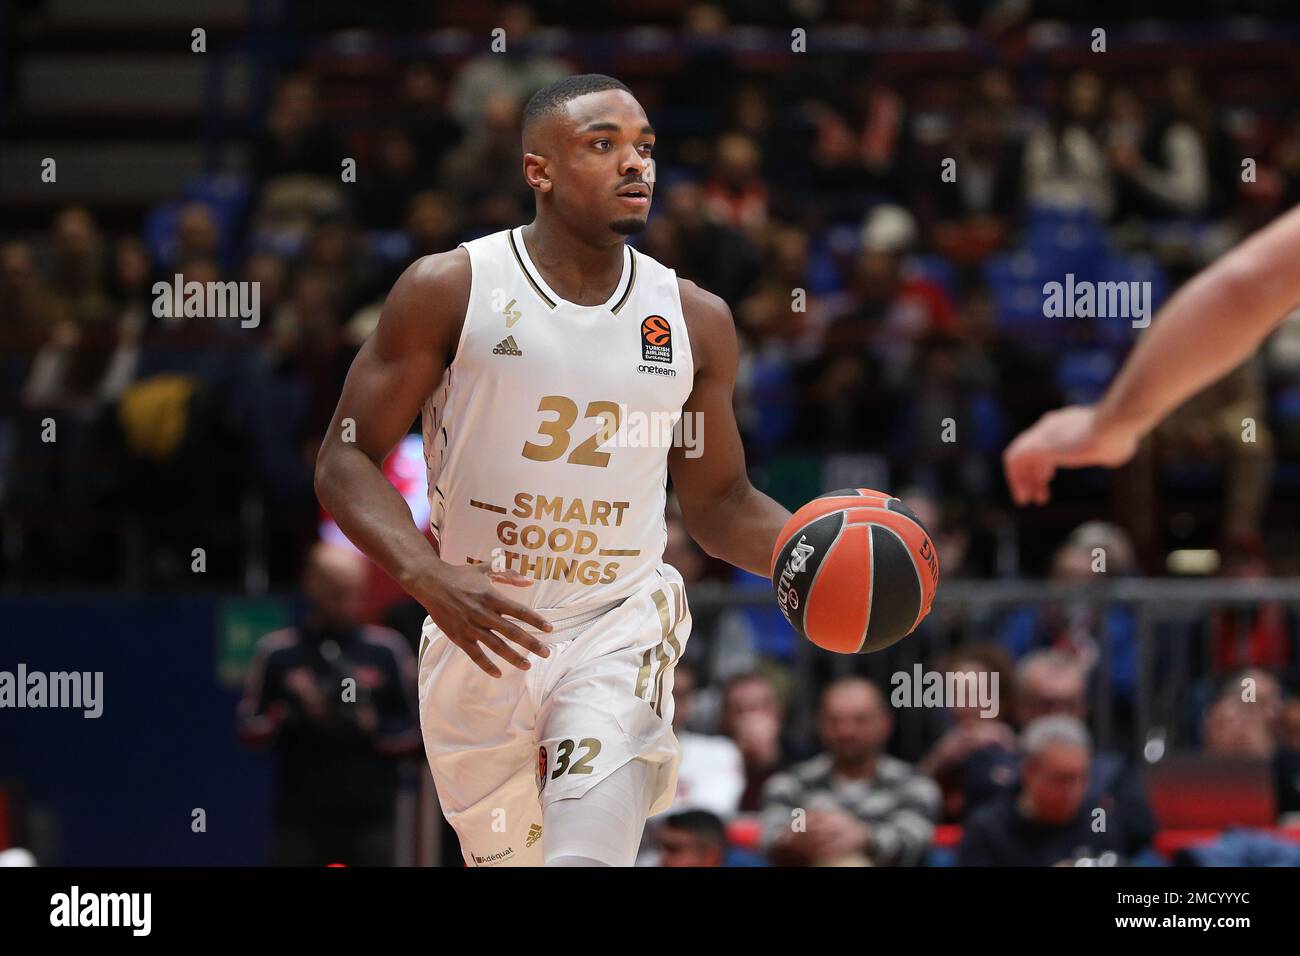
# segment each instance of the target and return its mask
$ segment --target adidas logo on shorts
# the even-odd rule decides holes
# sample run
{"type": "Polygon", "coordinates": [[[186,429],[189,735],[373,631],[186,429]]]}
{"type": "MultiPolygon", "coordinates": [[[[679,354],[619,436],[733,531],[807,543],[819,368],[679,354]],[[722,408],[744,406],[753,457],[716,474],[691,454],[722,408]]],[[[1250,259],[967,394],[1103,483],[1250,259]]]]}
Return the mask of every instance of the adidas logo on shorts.
{"type": "Polygon", "coordinates": [[[517,344],[512,336],[508,336],[493,348],[492,354],[522,356],[522,351],[518,348],[517,344]]]}

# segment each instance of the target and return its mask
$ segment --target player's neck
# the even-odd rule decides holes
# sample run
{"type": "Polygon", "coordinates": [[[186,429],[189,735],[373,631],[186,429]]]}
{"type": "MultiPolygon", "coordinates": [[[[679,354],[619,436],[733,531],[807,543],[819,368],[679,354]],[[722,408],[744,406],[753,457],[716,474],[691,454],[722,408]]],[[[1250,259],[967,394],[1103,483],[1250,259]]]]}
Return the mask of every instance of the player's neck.
{"type": "Polygon", "coordinates": [[[552,290],[567,301],[584,306],[599,305],[607,301],[622,277],[624,261],[624,242],[618,239],[605,246],[594,246],[579,239],[548,220],[539,217],[522,229],[523,240],[530,259],[552,290]]]}

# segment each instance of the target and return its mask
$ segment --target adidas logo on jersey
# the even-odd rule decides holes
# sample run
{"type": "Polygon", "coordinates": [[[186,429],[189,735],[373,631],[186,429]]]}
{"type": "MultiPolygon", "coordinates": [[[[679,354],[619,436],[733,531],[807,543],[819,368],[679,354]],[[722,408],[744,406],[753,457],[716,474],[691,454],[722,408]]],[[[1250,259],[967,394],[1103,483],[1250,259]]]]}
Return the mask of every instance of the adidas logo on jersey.
{"type": "Polygon", "coordinates": [[[531,847],[541,838],[542,832],[542,827],[537,824],[531,824],[526,839],[526,847],[531,847]]]}
{"type": "Polygon", "coordinates": [[[523,354],[512,336],[508,336],[493,348],[492,353],[495,354],[519,356],[523,354]]]}

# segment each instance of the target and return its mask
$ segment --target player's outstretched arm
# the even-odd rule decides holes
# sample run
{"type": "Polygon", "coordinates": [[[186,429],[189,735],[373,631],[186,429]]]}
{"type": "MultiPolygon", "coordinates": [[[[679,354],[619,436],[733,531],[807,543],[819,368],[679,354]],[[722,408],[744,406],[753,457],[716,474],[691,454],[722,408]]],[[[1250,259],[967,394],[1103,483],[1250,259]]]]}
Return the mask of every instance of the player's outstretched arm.
{"type": "Polygon", "coordinates": [[[1017,505],[1046,503],[1053,474],[1059,467],[1116,466],[1132,457],[1141,438],[1182,402],[1242,363],[1300,300],[1300,210],[1299,206],[1253,236],[1187,282],[1157,315],[1100,401],[1095,405],[1071,407],[1048,413],[1011,443],[1003,455],[1008,484],[1017,505]]]}
{"type": "Polygon", "coordinates": [[[683,414],[692,416],[699,454],[687,447],[674,447],[669,454],[669,467],[687,531],[707,553],[765,578],[770,575],[772,554],[778,533],[790,516],[790,512],[751,485],[746,471],[744,453],[734,415],[733,396],[738,360],[738,348],[732,312],[723,300],[686,280],[679,280],[683,309],[689,331],[695,367],[693,389],[683,408],[683,414]]]}
{"type": "Polygon", "coordinates": [[[486,672],[499,678],[500,672],[484,650],[485,646],[516,667],[528,669],[527,659],[507,644],[503,637],[544,657],[549,653],[543,644],[508,620],[507,616],[550,631],[549,623],[530,609],[502,597],[491,582],[528,586],[533,580],[511,572],[493,573],[488,564],[455,566],[442,561],[416,526],[406,502],[381,472],[382,461],[405,434],[427,397],[434,391],[452,357],[468,303],[470,280],[468,253],[461,248],[415,261],[398,279],[385,302],[377,328],[363,346],[348,373],[333,420],[320,448],[314,480],[318,498],[350,540],[383,568],[428,610],[436,625],[486,672]]]}

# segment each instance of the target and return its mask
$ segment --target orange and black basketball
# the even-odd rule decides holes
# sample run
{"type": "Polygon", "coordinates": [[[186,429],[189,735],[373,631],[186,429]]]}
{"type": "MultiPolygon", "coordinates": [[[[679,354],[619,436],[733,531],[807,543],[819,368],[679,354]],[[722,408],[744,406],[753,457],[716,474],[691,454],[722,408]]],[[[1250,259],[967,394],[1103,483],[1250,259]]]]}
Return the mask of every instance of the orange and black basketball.
{"type": "Polygon", "coordinates": [[[822,495],[802,507],[791,517],[778,536],[773,556],[772,581],[782,613],[799,634],[822,648],[841,653],[866,653],[886,648],[911,633],[930,611],[939,580],[938,559],[932,540],[920,520],[894,496],[868,489],[842,489],[822,495]]]}

